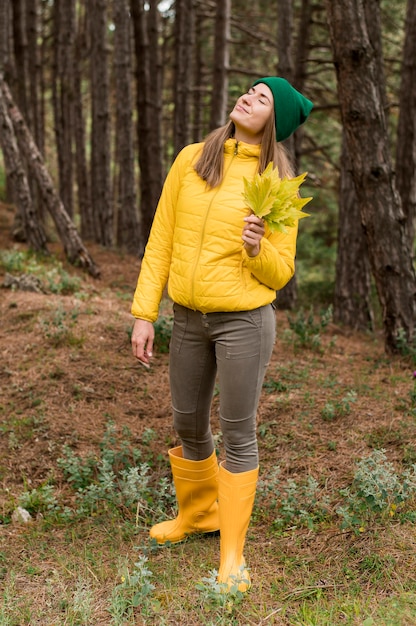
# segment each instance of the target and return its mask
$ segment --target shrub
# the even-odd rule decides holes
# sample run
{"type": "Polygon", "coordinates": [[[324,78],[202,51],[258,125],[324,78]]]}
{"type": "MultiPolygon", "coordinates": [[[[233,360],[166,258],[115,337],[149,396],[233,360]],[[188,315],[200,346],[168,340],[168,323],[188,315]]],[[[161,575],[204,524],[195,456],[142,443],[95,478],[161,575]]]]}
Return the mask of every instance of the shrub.
{"type": "Polygon", "coordinates": [[[135,512],[136,520],[143,512],[147,521],[148,511],[162,510],[173,505],[175,501],[173,485],[164,477],[160,478],[157,485],[152,484],[149,462],[142,462],[142,451],[130,445],[128,430],[124,428],[124,437],[119,443],[114,423],[109,421],[100,446],[100,456],[89,455],[84,458],[77,456],[68,445],[63,448],[63,455],[57,462],[68,482],[76,490],[76,502],[72,515],[78,517],[84,517],[106,509],[132,518],[135,512]]]}
{"type": "Polygon", "coordinates": [[[385,450],[374,450],[369,457],[363,459],[358,462],[353,481],[351,486],[341,490],[341,494],[346,500],[346,505],[338,508],[337,512],[342,518],[342,528],[357,528],[361,530],[377,519],[388,519],[394,517],[399,511],[399,507],[416,496],[416,463],[400,474],[397,474],[392,463],[388,462],[386,458],[385,450]]]}
{"type": "Polygon", "coordinates": [[[295,336],[295,348],[306,348],[319,351],[321,348],[321,332],[325,329],[332,319],[332,306],[329,306],[327,309],[321,312],[318,318],[316,318],[312,306],[307,313],[304,309],[300,309],[295,316],[288,315],[287,317],[291,331],[295,336]]]}
{"type": "Polygon", "coordinates": [[[280,468],[276,467],[270,474],[259,481],[256,504],[258,511],[267,506],[269,515],[271,510],[276,510],[279,514],[272,520],[272,528],[281,531],[291,526],[300,526],[312,529],[328,515],[329,501],[322,493],[318,483],[312,476],[308,476],[304,484],[298,484],[292,479],[288,479],[284,482],[279,479],[280,468]]]}
{"type": "Polygon", "coordinates": [[[155,346],[160,353],[169,353],[169,346],[172,333],[173,323],[173,316],[160,316],[154,324],[155,338],[154,340],[155,346]]]}

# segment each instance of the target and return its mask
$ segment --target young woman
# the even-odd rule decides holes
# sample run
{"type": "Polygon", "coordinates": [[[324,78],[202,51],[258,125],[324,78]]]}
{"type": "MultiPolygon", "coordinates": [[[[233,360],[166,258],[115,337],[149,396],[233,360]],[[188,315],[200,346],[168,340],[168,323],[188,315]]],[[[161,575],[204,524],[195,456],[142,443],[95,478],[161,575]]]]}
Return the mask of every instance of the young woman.
{"type": "Polygon", "coordinates": [[[258,80],[238,99],[226,125],[212,132],[204,142],[184,147],[173,164],[164,185],[143,260],[132,307],[135,322],[132,335],[133,355],[147,366],[152,357],[154,335],[153,322],[157,319],[159,306],[165,285],[173,302],[174,322],[170,348],[170,383],[174,426],[182,444],[169,452],[178,505],[178,517],[153,526],[149,534],[160,544],[179,542],[190,534],[220,530],[220,563],[218,579],[226,591],[236,584],[243,593],[251,584],[242,554],[255,496],[259,463],[256,433],[256,414],[264,376],[275,342],[275,314],[272,305],[276,294],[294,275],[297,227],[286,233],[271,233],[261,219],[250,213],[243,199],[243,178],[251,179],[273,161],[281,177],[294,175],[281,142],[289,136],[307,119],[313,105],[283,78],[266,77],[258,80]],[[218,465],[210,424],[211,402],[217,377],[220,390],[219,416],[225,451],[225,460],[218,465]]]}

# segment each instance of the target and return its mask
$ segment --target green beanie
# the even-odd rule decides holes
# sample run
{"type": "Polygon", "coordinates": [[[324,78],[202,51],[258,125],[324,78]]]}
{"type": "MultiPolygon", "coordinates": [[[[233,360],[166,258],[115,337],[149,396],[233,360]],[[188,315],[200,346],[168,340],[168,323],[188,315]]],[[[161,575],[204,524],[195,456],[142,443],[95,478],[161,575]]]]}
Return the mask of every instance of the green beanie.
{"type": "Polygon", "coordinates": [[[271,90],[273,94],[274,102],[276,133],[276,140],[280,142],[288,138],[299,126],[305,122],[312,109],[313,103],[305,97],[290,84],[286,79],[279,77],[264,77],[254,81],[253,86],[262,83],[266,84],[271,90]]]}

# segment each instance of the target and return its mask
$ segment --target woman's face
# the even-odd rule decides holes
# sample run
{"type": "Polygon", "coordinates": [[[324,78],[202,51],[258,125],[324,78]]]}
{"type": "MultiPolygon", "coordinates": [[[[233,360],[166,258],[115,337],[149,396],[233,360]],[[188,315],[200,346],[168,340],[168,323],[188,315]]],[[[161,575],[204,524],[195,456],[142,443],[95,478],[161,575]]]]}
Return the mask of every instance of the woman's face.
{"type": "Polygon", "coordinates": [[[251,88],[237,100],[234,108],[230,114],[230,118],[233,122],[235,126],[235,135],[236,139],[250,143],[260,143],[266,123],[272,114],[274,114],[274,104],[272,91],[265,83],[259,83],[251,88]]]}

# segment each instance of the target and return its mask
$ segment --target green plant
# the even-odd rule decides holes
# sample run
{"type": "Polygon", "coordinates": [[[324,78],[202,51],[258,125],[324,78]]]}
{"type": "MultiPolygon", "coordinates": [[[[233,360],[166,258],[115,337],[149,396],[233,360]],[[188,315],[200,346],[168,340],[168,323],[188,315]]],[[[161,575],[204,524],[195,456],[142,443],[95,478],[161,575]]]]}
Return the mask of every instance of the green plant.
{"type": "Polygon", "coordinates": [[[277,443],[277,437],[272,430],[279,424],[275,421],[260,423],[258,427],[258,435],[261,442],[263,446],[267,449],[275,450],[277,443]]]}
{"type": "Polygon", "coordinates": [[[338,508],[337,512],[342,519],[341,528],[357,528],[362,530],[377,518],[388,519],[397,515],[399,506],[415,498],[416,494],[416,465],[411,466],[400,474],[396,473],[393,464],[387,461],[385,450],[373,450],[371,455],[361,460],[357,464],[352,486],[341,490],[341,494],[346,500],[346,505],[338,508]]]}
{"type": "MultiPolygon", "coordinates": [[[[18,582],[15,575],[12,571],[1,593],[0,612],[0,626],[17,626],[21,623],[26,623],[22,621],[12,620],[11,617],[15,611],[17,603],[18,591],[18,582]]],[[[29,621],[25,622],[29,624],[29,621]]]]}
{"type": "Polygon", "coordinates": [[[6,179],[6,173],[4,168],[0,168],[0,199],[4,201],[6,200],[5,194],[6,182],[5,177],[6,179]]]}
{"type": "MultiPolygon", "coordinates": [[[[237,589],[241,582],[246,582],[245,579],[239,576],[234,577],[233,584],[229,590],[225,583],[219,583],[217,580],[218,573],[215,569],[210,571],[208,577],[203,577],[201,581],[196,584],[196,589],[202,593],[202,600],[206,611],[216,611],[216,619],[215,624],[218,625],[230,626],[239,623],[238,618],[235,614],[237,612],[237,608],[242,602],[244,598],[244,594],[237,589]]],[[[244,571],[244,565],[240,570],[244,571]]]]}
{"type": "Polygon", "coordinates": [[[71,276],[63,267],[62,263],[52,256],[46,256],[36,252],[13,249],[0,252],[0,263],[7,272],[12,273],[20,273],[31,274],[41,281],[43,289],[51,293],[65,295],[76,293],[79,291],[82,283],[80,278],[76,276],[71,276]]]}
{"type": "Polygon", "coordinates": [[[315,315],[312,306],[307,313],[304,309],[300,309],[295,316],[288,315],[287,317],[290,329],[295,336],[295,348],[306,348],[318,351],[321,349],[321,332],[325,329],[332,319],[332,308],[331,304],[328,308],[320,313],[318,319],[315,315]]]}
{"type": "Polygon", "coordinates": [[[103,457],[93,468],[89,482],[77,490],[75,511],[76,515],[82,517],[107,511],[130,512],[130,518],[139,501],[143,499],[144,503],[151,501],[152,496],[149,484],[150,480],[148,474],[150,467],[144,463],[137,467],[132,467],[114,472],[111,464],[103,457]]]}
{"type": "Polygon", "coordinates": [[[277,392],[282,393],[287,391],[288,390],[288,386],[283,382],[279,380],[274,380],[270,378],[263,383],[263,387],[266,391],[266,393],[273,393],[277,392]]]}
{"type": "Polygon", "coordinates": [[[410,360],[413,365],[416,365],[416,339],[409,340],[404,329],[400,328],[397,333],[396,338],[396,344],[399,354],[404,357],[410,360]]]}
{"type": "Polygon", "coordinates": [[[10,250],[4,250],[0,251],[0,263],[6,272],[11,272],[24,271],[25,266],[29,257],[28,253],[26,252],[15,249],[10,250]]]}
{"type": "MultiPolygon", "coordinates": [[[[44,432],[45,428],[44,420],[42,416],[24,415],[17,415],[11,414],[0,423],[0,434],[8,434],[8,444],[11,449],[18,449],[26,442],[30,440],[37,434],[44,432]]],[[[38,402],[32,403],[32,406],[38,402]]]]}
{"type": "Polygon", "coordinates": [[[154,324],[155,337],[154,342],[155,342],[155,346],[160,353],[168,353],[170,341],[172,333],[173,323],[173,317],[168,315],[167,316],[161,315],[154,324]]]}
{"type": "MultiPolygon", "coordinates": [[[[128,429],[123,429],[123,438],[119,441],[114,423],[110,420],[108,423],[100,445],[100,456],[88,455],[84,458],[77,456],[68,445],[63,448],[63,456],[56,461],[68,482],[76,490],[75,506],[71,515],[78,517],[83,517],[105,511],[113,511],[133,519],[134,513],[136,521],[144,514],[146,521],[148,512],[157,510],[158,515],[168,507],[172,506],[175,500],[173,486],[165,477],[160,478],[157,485],[152,484],[152,478],[149,474],[150,466],[147,462],[141,462],[142,451],[130,445],[128,429]]],[[[66,515],[71,516],[70,510],[66,509],[66,515]]]]}
{"type": "Polygon", "coordinates": [[[416,372],[413,372],[413,387],[409,393],[412,410],[416,408],[416,372]]]}
{"type": "Polygon", "coordinates": [[[357,395],[355,391],[349,391],[341,400],[334,402],[327,402],[324,406],[321,412],[322,419],[326,421],[332,421],[337,418],[342,417],[348,415],[351,411],[351,404],[356,403],[357,395]]]}
{"type": "Polygon", "coordinates": [[[403,464],[407,466],[411,465],[416,464],[416,445],[415,445],[411,443],[405,446],[404,445],[403,454],[403,464]]]}
{"type": "Polygon", "coordinates": [[[19,498],[19,505],[25,509],[31,514],[57,512],[59,509],[58,501],[54,491],[54,486],[47,484],[46,485],[42,485],[30,491],[26,491],[21,494],[19,498]]]}
{"type": "Polygon", "coordinates": [[[61,304],[59,305],[49,318],[41,318],[39,322],[43,333],[45,337],[55,348],[66,344],[73,345],[81,345],[83,340],[78,338],[74,335],[72,330],[76,323],[79,313],[78,309],[74,309],[70,311],[66,311],[61,304]]]}
{"type": "Polygon", "coordinates": [[[93,594],[89,585],[81,579],[79,579],[73,592],[71,600],[68,604],[66,611],[66,617],[70,619],[72,624],[83,625],[87,625],[91,624],[91,619],[93,615],[93,594]]]}
{"type": "MultiPolygon", "coordinates": [[[[155,587],[151,581],[152,576],[152,572],[147,565],[148,560],[146,556],[141,555],[135,563],[132,572],[129,571],[128,566],[124,564],[120,569],[119,576],[121,581],[114,589],[111,596],[110,606],[108,611],[112,618],[111,624],[115,626],[121,626],[126,624],[126,619],[133,618],[135,609],[141,608],[141,614],[145,615],[149,613],[152,593],[155,587]]],[[[157,601],[153,600],[153,608],[157,601]]]]}
{"type": "Polygon", "coordinates": [[[46,271],[44,275],[44,279],[47,288],[51,293],[65,295],[77,293],[80,289],[81,285],[81,279],[76,276],[71,276],[67,271],[63,269],[62,264],[59,263],[46,271]]]}
{"type": "Polygon", "coordinates": [[[146,428],[143,432],[142,437],[142,441],[145,446],[147,446],[153,441],[157,440],[158,435],[156,431],[154,429],[150,428],[146,428]]]}
{"type": "MultiPolygon", "coordinates": [[[[6,575],[7,571],[7,560],[4,552],[0,552],[0,580],[4,579],[6,575]]],[[[9,523],[5,521],[1,522],[2,518],[0,515],[0,523],[9,523]]]]}
{"type": "Polygon", "coordinates": [[[312,529],[329,514],[329,499],[321,493],[318,482],[312,476],[308,476],[304,484],[297,484],[292,478],[283,483],[279,477],[281,468],[277,467],[259,481],[256,499],[256,512],[266,509],[270,515],[270,511],[277,511],[278,515],[272,520],[272,527],[276,530],[281,531],[289,527],[298,526],[305,526],[312,529]]]}
{"type": "Polygon", "coordinates": [[[96,464],[96,459],[92,456],[88,456],[84,459],[77,456],[69,446],[65,445],[62,451],[63,456],[57,459],[57,465],[62,469],[67,480],[75,490],[83,491],[91,482],[96,464]]]}

